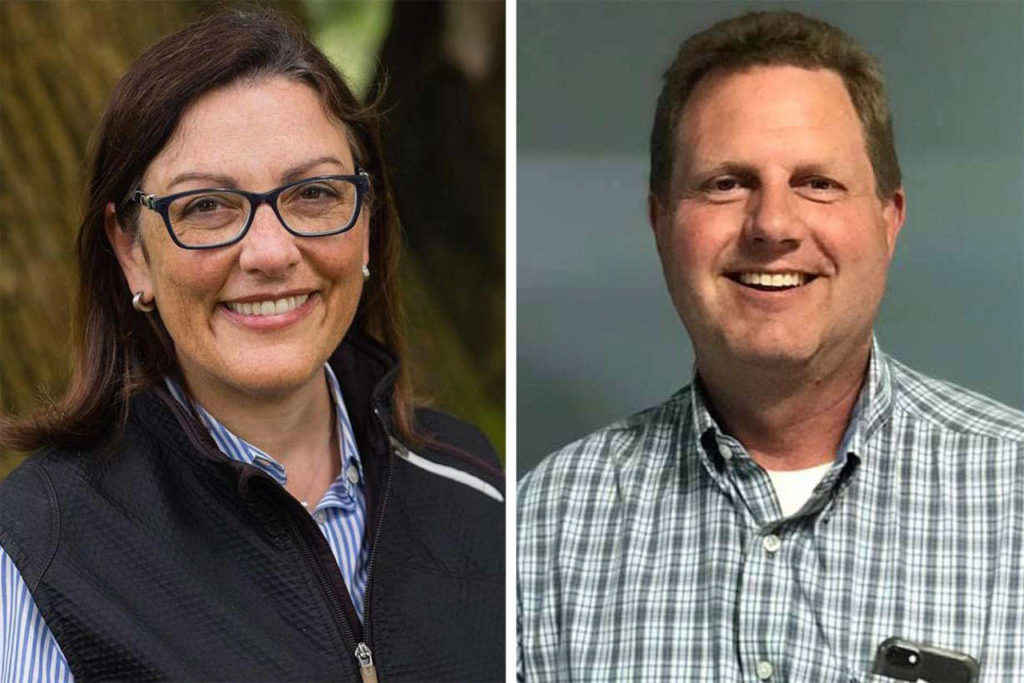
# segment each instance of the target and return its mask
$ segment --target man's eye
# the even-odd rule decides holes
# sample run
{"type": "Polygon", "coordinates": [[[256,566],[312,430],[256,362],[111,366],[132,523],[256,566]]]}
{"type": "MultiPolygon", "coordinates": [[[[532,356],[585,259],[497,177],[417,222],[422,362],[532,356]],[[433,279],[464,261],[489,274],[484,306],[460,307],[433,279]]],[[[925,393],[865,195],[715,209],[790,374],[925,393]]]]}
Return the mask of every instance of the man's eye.
{"type": "Polygon", "coordinates": [[[812,178],[807,181],[807,184],[811,189],[824,191],[828,190],[837,189],[837,184],[830,180],[825,178],[812,178]]]}
{"type": "Polygon", "coordinates": [[[717,192],[728,192],[738,188],[740,183],[734,178],[719,178],[712,181],[709,188],[717,192]]]}

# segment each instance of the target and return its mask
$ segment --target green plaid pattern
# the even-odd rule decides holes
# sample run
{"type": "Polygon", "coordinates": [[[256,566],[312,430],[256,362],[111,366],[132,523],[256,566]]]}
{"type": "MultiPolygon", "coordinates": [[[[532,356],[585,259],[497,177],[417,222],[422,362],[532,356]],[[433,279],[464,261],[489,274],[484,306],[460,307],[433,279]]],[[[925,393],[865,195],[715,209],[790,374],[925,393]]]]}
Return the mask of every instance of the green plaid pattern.
{"type": "Polygon", "coordinates": [[[870,674],[877,645],[892,636],[968,653],[980,663],[982,681],[1024,682],[1024,414],[962,388],[922,376],[882,354],[875,343],[865,384],[838,457],[806,505],[794,516],[782,518],[769,478],[733,438],[720,433],[697,386],[685,387],[665,403],[603,429],[553,454],[520,482],[518,502],[518,676],[527,681],[620,680],[857,682],[890,680],[870,674]]]}

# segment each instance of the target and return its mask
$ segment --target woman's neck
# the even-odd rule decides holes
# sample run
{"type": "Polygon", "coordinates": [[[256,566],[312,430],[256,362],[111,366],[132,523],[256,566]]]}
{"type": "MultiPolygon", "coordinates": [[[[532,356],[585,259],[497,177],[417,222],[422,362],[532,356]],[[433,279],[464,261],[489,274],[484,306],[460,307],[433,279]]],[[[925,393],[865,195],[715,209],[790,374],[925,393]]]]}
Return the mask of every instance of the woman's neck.
{"type": "Polygon", "coordinates": [[[248,392],[213,381],[209,381],[186,370],[185,374],[194,400],[236,436],[266,453],[283,465],[289,475],[322,469],[323,459],[338,451],[332,444],[334,431],[334,412],[324,369],[319,369],[307,381],[291,390],[270,392],[248,392]]]}

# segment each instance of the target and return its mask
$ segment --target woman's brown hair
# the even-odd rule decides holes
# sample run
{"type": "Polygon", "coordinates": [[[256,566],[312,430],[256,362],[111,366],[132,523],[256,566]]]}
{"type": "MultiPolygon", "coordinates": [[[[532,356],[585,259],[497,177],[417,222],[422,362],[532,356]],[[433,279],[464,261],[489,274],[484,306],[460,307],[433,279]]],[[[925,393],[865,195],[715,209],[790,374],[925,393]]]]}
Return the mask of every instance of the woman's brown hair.
{"type": "MultiPolygon", "coordinates": [[[[137,230],[139,206],[129,201],[150,162],[168,142],[189,106],[209,91],[240,81],[280,76],[304,83],[316,90],[327,112],[345,126],[356,164],[369,171],[372,185],[370,196],[370,270],[374,275],[366,282],[351,329],[370,335],[400,357],[404,349],[398,282],[400,228],[384,163],[377,108],[360,103],[330,62],[291,21],[267,10],[227,10],[208,16],[151,46],[118,82],[101,122],[90,164],[88,196],[76,243],[79,280],[73,327],[73,369],[68,390],[59,402],[24,420],[4,420],[4,446],[25,452],[51,445],[75,448],[87,447],[115,435],[127,418],[128,398],[168,376],[181,378],[172,342],[157,312],[144,315],[133,309],[127,283],[104,231],[105,206],[113,201],[122,226],[128,231],[137,230]]],[[[411,394],[407,373],[402,371],[394,388],[393,403],[396,434],[411,438],[411,394]]]]}

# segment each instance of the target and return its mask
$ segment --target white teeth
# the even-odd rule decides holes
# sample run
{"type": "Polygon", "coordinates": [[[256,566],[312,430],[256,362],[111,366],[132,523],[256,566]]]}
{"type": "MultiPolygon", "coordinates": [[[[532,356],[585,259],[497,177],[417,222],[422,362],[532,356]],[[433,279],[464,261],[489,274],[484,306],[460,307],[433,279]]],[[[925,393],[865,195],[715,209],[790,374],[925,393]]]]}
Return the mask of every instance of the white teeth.
{"type": "Polygon", "coordinates": [[[276,300],[271,300],[259,302],[225,302],[226,306],[233,311],[244,315],[265,316],[282,314],[293,310],[304,304],[309,297],[308,293],[303,295],[286,297],[276,300]]]}
{"type": "Polygon", "coordinates": [[[780,274],[748,272],[739,273],[739,281],[744,284],[751,285],[756,285],[764,287],[791,287],[803,285],[806,281],[806,276],[802,273],[788,273],[780,274]]]}

